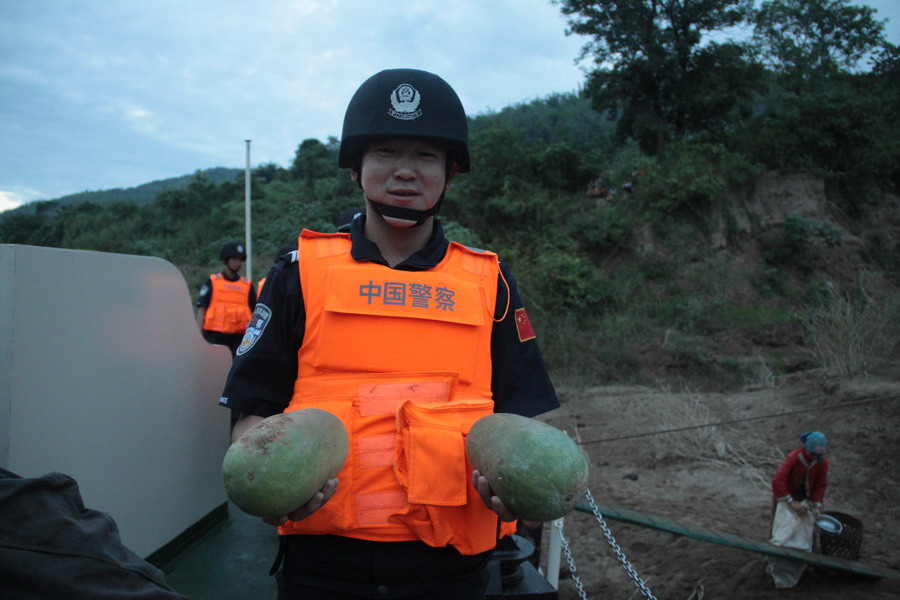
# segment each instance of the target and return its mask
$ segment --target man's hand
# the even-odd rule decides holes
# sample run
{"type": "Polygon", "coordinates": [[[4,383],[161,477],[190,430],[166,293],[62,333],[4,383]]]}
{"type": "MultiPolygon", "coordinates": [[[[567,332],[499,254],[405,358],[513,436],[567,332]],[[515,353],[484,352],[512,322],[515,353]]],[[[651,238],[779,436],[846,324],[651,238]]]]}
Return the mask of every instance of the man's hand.
{"type": "Polygon", "coordinates": [[[501,520],[505,522],[510,522],[519,519],[526,528],[535,529],[541,525],[541,521],[537,521],[525,519],[521,519],[510,510],[505,505],[499,497],[493,494],[489,483],[486,477],[481,474],[478,470],[474,470],[472,474],[472,483],[479,494],[486,507],[498,514],[501,520]]]}
{"type": "Polygon", "coordinates": [[[288,520],[299,521],[311,515],[324,505],[335,493],[339,482],[337,478],[333,478],[328,480],[320,491],[316,492],[310,500],[294,511],[284,516],[273,518],[264,518],[263,520],[270,525],[279,526],[283,524],[288,520]]]}

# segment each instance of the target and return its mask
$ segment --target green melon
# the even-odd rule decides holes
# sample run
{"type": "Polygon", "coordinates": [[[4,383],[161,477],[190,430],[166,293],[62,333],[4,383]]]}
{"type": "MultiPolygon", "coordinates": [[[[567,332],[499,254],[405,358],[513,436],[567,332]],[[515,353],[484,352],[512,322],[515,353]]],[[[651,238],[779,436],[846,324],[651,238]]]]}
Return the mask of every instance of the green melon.
{"type": "Polygon", "coordinates": [[[302,506],[332,478],[341,470],[348,454],[349,438],[343,423],[331,413],[317,408],[308,408],[268,417],[248,430],[230,446],[223,459],[222,470],[226,493],[231,501],[242,510],[253,515],[272,518],[284,516],[302,506]]]}
{"type": "Polygon", "coordinates": [[[481,418],[471,427],[466,440],[466,452],[471,464],[487,478],[493,491],[511,511],[522,518],[539,521],[549,521],[567,515],[585,494],[588,481],[588,462],[583,451],[566,433],[550,425],[534,419],[507,413],[496,413],[481,418]]]}

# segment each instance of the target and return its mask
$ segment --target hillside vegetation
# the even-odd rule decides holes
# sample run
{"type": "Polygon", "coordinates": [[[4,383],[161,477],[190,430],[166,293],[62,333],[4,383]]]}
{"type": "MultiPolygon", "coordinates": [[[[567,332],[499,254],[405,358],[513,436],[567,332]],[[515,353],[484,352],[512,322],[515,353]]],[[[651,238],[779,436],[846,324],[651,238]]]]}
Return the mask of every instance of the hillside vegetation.
{"type": "Polygon", "coordinates": [[[195,175],[199,175],[213,183],[219,183],[232,180],[244,171],[234,168],[217,167],[198,171],[192,175],[185,175],[163,179],[127,188],[117,188],[93,191],[89,190],[64,196],[48,201],[28,203],[8,211],[3,215],[5,219],[14,214],[35,214],[36,212],[53,213],[63,207],[86,202],[101,203],[128,201],[141,205],[151,203],[160,192],[181,189],[188,185],[195,175]]]}
{"type": "MultiPolygon", "coordinates": [[[[900,313],[900,120],[900,51],[855,21],[837,23],[845,40],[868,33],[868,44],[858,44],[874,62],[865,71],[850,67],[836,51],[831,59],[778,45],[772,15],[756,14],[756,45],[671,45],[672,27],[661,27],[651,50],[610,56],[612,30],[591,19],[576,21],[590,3],[560,2],[575,31],[592,26],[595,43],[585,50],[598,61],[582,93],[555,95],[469,118],[473,173],[459,177],[441,212],[447,235],[465,244],[492,249],[513,266],[554,376],[570,383],[644,382],[677,377],[693,385],[721,388],[765,382],[776,375],[819,366],[854,374],[897,365],[900,313]],[[667,71],[668,54],[690,58],[672,86],[634,87],[646,69],[667,71]]],[[[159,256],[176,264],[193,292],[218,265],[220,244],[244,236],[244,181],[242,173],[218,183],[198,173],[184,186],[157,192],[150,203],[137,202],[116,191],[85,193],[79,203],[45,202],[28,211],[0,215],[0,242],[159,256]]],[[[277,247],[294,241],[301,227],[333,232],[340,213],[364,206],[360,190],[336,164],[338,140],[303,139],[290,165],[262,164],[252,170],[254,277],[263,276],[277,247]]],[[[769,9],[806,7],[812,3],[790,0],[763,4],[769,9]]],[[[646,8],[657,3],[633,1],[618,4],[646,8]]],[[[746,2],[717,2],[734,7],[746,2]]]]}

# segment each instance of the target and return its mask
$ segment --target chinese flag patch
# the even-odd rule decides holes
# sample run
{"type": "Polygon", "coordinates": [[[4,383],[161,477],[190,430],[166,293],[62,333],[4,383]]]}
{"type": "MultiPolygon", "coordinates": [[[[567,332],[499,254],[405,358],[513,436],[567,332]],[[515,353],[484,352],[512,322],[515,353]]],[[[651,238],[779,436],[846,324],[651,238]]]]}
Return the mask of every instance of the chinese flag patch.
{"type": "Polygon", "coordinates": [[[527,314],[524,308],[520,308],[515,310],[515,319],[518,335],[520,342],[524,342],[535,338],[536,336],[527,314]]]}

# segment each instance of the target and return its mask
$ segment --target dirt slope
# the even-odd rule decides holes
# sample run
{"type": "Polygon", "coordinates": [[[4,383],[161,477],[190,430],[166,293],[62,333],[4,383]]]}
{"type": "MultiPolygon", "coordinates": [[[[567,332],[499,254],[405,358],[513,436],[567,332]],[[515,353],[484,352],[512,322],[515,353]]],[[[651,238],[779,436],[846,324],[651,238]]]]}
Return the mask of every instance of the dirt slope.
{"type": "MultiPolygon", "coordinates": [[[[540,418],[579,438],[592,463],[591,490],[598,501],[669,518],[685,525],[697,525],[760,540],[767,539],[771,493],[767,483],[784,454],[798,444],[798,435],[805,430],[818,429],[829,435],[831,451],[830,485],[825,507],[855,516],[864,523],[861,562],[900,570],[900,479],[900,432],[896,426],[900,412],[900,379],[893,377],[832,378],[814,371],[780,378],[771,386],[728,393],[698,393],[686,390],[616,387],[599,387],[581,391],[562,390],[562,407],[540,418]],[[639,435],[678,427],[751,418],[739,424],[656,435],[639,435]]],[[[623,550],[657,598],[699,600],[703,598],[758,599],[762,598],[867,599],[900,598],[900,580],[870,580],[819,570],[807,570],[796,589],[777,590],[766,572],[762,555],[680,537],[610,520],[609,525],[623,550]]],[[[570,541],[577,570],[589,598],[637,598],[641,596],[613,555],[592,515],[574,513],[566,519],[565,532],[570,541]]],[[[572,599],[580,597],[564,566],[559,598],[572,599]]]]}

